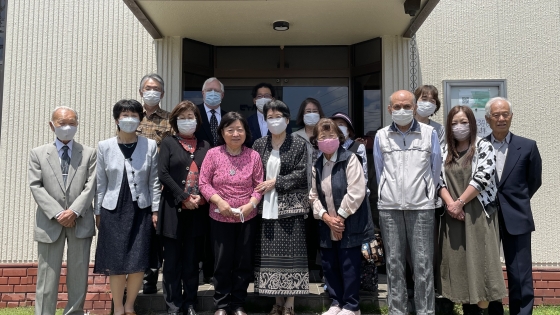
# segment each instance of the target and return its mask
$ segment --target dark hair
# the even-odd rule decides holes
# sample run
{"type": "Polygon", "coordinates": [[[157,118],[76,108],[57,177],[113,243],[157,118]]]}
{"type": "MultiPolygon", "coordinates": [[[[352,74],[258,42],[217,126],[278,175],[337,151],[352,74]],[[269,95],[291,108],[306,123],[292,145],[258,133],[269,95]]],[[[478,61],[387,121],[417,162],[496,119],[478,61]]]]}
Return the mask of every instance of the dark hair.
{"type": "Polygon", "coordinates": [[[305,125],[303,118],[305,114],[305,109],[307,105],[307,104],[311,103],[317,106],[320,118],[324,118],[325,116],[320,103],[317,99],[308,97],[301,103],[296,119],[296,125],[299,126],[304,127],[305,125]]]}
{"type": "Polygon", "coordinates": [[[436,87],[432,85],[423,85],[419,87],[414,91],[414,96],[415,96],[417,103],[419,99],[420,100],[423,95],[431,95],[435,101],[436,103],[436,109],[432,115],[431,116],[438,112],[439,108],[440,110],[441,103],[438,96],[438,91],[436,87]]]}
{"type": "Polygon", "coordinates": [[[310,142],[316,150],[318,148],[318,144],[317,139],[320,132],[325,131],[334,131],[338,138],[341,146],[345,141],[345,139],[343,134],[334,121],[328,118],[321,118],[315,126],[313,130],[313,134],[310,138],[310,142]]]}
{"type": "Polygon", "coordinates": [[[175,132],[179,134],[177,123],[177,119],[180,114],[185,111],[189,110],[193,112],[195,116],[197,124],[195,132],[196,130],[197,132],[202,124],[201,114],[197,106],[190,101],[186,100],[180,102],[171,112],[169,118],[169,122],[175,132]]]}
{"type": "Polygon", "coordinates": [[[246,138],[243,144],[247,147],[250,147],[251,141],[251,132],[247,121],[240,113],[236,112],[229,112],[222,116],[221,121],[219,125],[217,130],[218,138],[218,145],[222,145],[226,143],[222,135],[222,131],[227,127],[236,121],[240,121],[242,124],[246,134],[246,138]]]}
{"type": "Polygon", "coordinates": [[[257,96],[258,89],[263,88],[267,88],[271,91],[271,95],[274,99],[276,96],[275,90],[274,88],[271,84],[263,82],[254,86],[252,90],[251,94],[253,98],[256,98],[257,96]]]}
{"type": "Polygon", "coordinates": [[[452,122],[453,118],[458,112],[464,112],[469,122],[470,134],[469,147],[468,151],[464,160],[463,166],[467,166],[472,163],[472,159],[476,151],[476,146],[477,128],[476,119],[473,112],[469,107],[459,105],[452,108],[449,112],[447,117],[447,121],[445,127],[445,135],[448,148],[448,154],[446,158],[445,165],[448,166],[455,163],[456,164],[459,157],[459,153],[457,152],[456,141],[453,134],[452,129],[452,122]]]}
{"type": "Polygon", "coordinates": [[[267,113],[269,110],[273,111],[277,111],[281,113],[284,118],[290,119],[290,111],[287,105],[281,101],[279,100],[275,100],[268,102],[264,105],[263,110],[264,120],[268,119],[266,117],[267,113]]]}
{"type": "Polygon", "coordinates": [[[143,108],[141,104],[137,101],[132,99],[122,99],[115,104],[113,108],[113,118],[116,120],[120,119],[119,118],[121,113],[125,112],[129,112],[138,113],[140,121],[142,121],[144,116],[143,108]]]}

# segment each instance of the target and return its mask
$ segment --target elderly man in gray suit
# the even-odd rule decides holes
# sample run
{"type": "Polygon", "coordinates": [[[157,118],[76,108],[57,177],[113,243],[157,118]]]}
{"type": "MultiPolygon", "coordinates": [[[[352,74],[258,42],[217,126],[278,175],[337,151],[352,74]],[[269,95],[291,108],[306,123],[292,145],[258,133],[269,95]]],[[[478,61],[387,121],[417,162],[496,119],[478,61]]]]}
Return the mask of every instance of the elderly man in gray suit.
{"type": "Polygon", "coordinates": [[[65,243],[68,243],[67,258],[67,275],[68,301],[63,314],[82,314],[86,295],[91,242],[95,232],[92,202],[95,195],[96,179],[96,150],[82,145],[73,140],[78,124],[78,115],[73,109],[66,107],[57,107],[53,112],[49,126],[56,136],[54,141],[31,150],[30,154],[28,176],[30,189],[37,204],[34,238],[38,243],[38,269],[35,308],[35,315],[54,315],[56,310],[59,282],[65,243]]]}

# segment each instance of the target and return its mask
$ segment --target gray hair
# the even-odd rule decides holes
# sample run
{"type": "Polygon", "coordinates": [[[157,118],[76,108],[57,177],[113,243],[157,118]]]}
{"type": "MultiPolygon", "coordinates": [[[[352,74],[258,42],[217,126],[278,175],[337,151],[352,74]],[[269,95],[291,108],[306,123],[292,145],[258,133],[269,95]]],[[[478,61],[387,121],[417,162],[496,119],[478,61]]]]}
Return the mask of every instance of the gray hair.
{"type": "Polygon", "coordinates": [[[204,82],[204,83],[202,87],[202,91],[204,91],[207,84],[217,80],[220,85],[222,92],[224,92],[224,86],[216,77],[212,77],[208,79],[204,82]]]}
{"type": "Polygon", "coordinates": [[[485,107],[486,117],[490,117],[491,107],[491,105],[498,101],[502,101],[506,102],[509,106],[509,113],[512,114],[512,105],[510,101],[503,97],[493,97],[495,98],[491,98],[486,104],[485,107]]]}
{"type": "Polygon", "coordinates": [[[151,73],[146,75],[141,79],[141,80],[139,88],[139,92],[142,92],[142,90],[147,80],[152,79],[156,81],[160,84],[162,92],[164,92],[164,82],[162,78],[162,77],[155,73],[151,73]]]}
{"type": "Polygon", "coordinates": [[[65,106],[58,106],[52,111],[51,116],[51,121],[52,121],[56,112],[61,109],[72,111],[75,115],[76,119],[77,122],[78,120],[78,115],[77,111],[69,107],[65,106]]]}

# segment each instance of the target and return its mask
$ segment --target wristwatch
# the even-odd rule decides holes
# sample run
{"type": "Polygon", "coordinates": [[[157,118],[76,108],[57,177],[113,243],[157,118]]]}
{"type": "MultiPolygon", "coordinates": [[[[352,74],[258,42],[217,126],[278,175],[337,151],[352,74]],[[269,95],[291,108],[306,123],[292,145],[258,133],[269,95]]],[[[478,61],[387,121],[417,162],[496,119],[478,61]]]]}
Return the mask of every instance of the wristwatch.
{"type": "Polygon", "coordinates": [[[257,208],[257,204],[253,203],[253,201],[250,201],[251,205],[252,203],[253,209],[256,209],[257,208]]]}

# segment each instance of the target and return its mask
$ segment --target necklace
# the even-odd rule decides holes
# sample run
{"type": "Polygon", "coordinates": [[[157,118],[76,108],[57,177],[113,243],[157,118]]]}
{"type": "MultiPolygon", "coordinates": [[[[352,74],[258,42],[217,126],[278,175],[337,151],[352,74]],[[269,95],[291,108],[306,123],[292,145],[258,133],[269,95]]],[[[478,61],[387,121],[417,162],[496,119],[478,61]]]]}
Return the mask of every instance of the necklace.
{"type": "Polygon", "coordinates": [[[236,159],[234,158],[237,157],[243,152],[243,148],[240,148],[239,152],[235,153],[235,154],[230,152],[229,148],[226,145],[225,150],[228,155],[232,157],[233,158],[228,159],[230,163],[230,167],[229,174],[230,176],[234,176],[236,173],[238,168],[236,167],[238,166],[234,166],[232,162],[232,159],[236,159]]]}
{"type": "Polygon", "coordinates": [[[124,147],[129,148],[129,149],[134,147],[137,143],[138,137],[137,139],[137,135],[135,141],[131,143],[128,144],[124,143],[123,142],[119,135],[118,138],[118,139],[124,147]]]}
{"type": "Polygon", "coordinates": [[[230,168],[229,172],[230,176],[234,176],[236,174],[237,170],[237,166],[234,165],[230,159],[230,168]]]}

